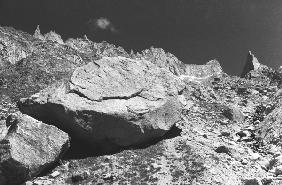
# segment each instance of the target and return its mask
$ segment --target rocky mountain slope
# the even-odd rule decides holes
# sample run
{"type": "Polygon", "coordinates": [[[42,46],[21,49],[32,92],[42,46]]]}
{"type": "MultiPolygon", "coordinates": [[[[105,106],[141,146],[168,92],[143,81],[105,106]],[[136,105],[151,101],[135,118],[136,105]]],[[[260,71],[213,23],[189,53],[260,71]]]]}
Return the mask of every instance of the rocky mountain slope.
{"type": "Polygon", "coordinates": [[[0,184],[7,185],[21,184],[34,185],[95,184],[180,184],[203,185],[207,184],[240,185],[277,185],[282,183],[282,171],[281,128],[282,118],[282,76],[281,69],[275,70],[261,64],[253,54],[249,52],[245,68],[242,73],[241,77],[233,76],[224,73],[218,61],[213,60],[204,65],[184,64],[173,55],[157,48],[151,48],[139,53],[127,53],[124,49],[105,42],[97,43],[90,41],[87,37],[63,41],[59,35],[53,32],[42,35],[38,27],[33,36],[8,27],[0,27],[0,184]]]}

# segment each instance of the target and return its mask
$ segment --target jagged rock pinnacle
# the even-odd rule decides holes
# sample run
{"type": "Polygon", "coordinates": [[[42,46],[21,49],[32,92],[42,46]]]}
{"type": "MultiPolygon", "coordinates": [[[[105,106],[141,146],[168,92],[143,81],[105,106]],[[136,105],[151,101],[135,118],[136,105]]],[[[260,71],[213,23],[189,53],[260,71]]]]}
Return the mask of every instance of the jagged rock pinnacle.
{"type": "Polygon", "coordinates": [[[241,72],[241,77],[243,77],[251,71],[253,70],[257,70],[259,69],[261,65],[258,60],[251,51],[249,51],[247,56],[247,60],[242,73],[241,72]]]}
{"type": "Polygon", "coordinates": [[[41,34],[40,27],[38,24],[37,27],[35,31],[33,36],[38,39],[43,40],[45,40],[45,37],[41,34]]]}
{"type": "Polygon", "coordinates": [[[282,73],[282,67],[281,65],[278,69],[278,72],[281,73],[282,73]]]}

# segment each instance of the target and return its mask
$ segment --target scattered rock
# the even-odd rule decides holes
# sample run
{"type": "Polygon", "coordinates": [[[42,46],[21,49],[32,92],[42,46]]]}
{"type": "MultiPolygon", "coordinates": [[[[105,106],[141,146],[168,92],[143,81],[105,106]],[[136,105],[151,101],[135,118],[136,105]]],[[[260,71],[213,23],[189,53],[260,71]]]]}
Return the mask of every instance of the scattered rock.
{"type": "Polygon", "coordinates": [[[89,173],[87,172],[83,172],[81,173],[77,172],[73,174],[72,173],[71,181],[75,183],[80,182],[88,178],[89,177],[89,173]]]}
{"type": "Polygon", "coordinates": [[[270,176],[269,178],[265,178],[261,180],[262,184],[263,185],[272,185],[270,184],[274,181],[273,180],[270,176]]]}
{"type": "Polygon", "coordinates": [[[214,150],[218,153],[225,153],[229,155],[231,155],[231,153],[230,149],[225,146],[220,146],[218,147],[214,150]]]}
{"type": "Polygon", "coordinates": [[[258,162],[262,168],[262,169],[267,170],[270,168],[270,161],[268,159],[264,159],[258,162]]]}
{"type": "Polygon", "coordinates": [[[242,131],[238,132],[235,134],[242,138],[245,137],[247,137],[249,134],[249,132],[245,131],[242,131]]]}
{"type": "Polygon", "coordinates": [[[219,136],[229,137],[230,136],[230,132],[221,132],[221,135],[219,136]]]}
{"type": "Polygon", "coordinates": [[[241,162],[243,165],[247,165],[248,163],[249,162],[245,159],[242,159],[241,162]]]}
{"type": "Polygon", "coordinates": [[[53,178],[54,178],[60,175],[60,172],[58,171],[56,171],[52,173],[49,175],[53,178]]]}
{"type": "Polygon", "coordinates": [[[243,181],[244,185],[261,185],[260,181],[257,179],[247,179],[243,181]]]}
{"type": "Polygon", "coordinates": [[[261,158],[261,155],[257,153],[251,153],[251,156],[250,156],[252,160],[257,160],[261,158]]]}
{"type": "Polygon", "coordinates": [[[280,165],[276,167],[275,170],[275,174],[276,176],[281,175],[282,175],[282,165],[280,165]]]}
{"type": "Polygon", "coordinates": [[[222,114],[227,118],[230,120],[239,122],[239,123],[244,121],[245,117],[241,111],[237,107],[233,106],[229,106],[223,110],[222,114]]]}

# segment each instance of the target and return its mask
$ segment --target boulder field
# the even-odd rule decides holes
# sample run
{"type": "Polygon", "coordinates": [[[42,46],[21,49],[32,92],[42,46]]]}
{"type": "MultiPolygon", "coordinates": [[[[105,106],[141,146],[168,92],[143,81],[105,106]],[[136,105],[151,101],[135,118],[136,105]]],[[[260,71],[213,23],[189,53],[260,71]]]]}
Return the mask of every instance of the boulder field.
{"type": "Polygon", "coordinates": [[[105,42],[95,43],[86,37],[82,38],[63,40],[60,35],[53,31],[42,35],[38,27],[33,35],[7,27],[0,27],[0,185],[15,185],[19,184],[34,185],[91,184],[180,184],[203,185],[213,184],[234,185],[277,185],[282,183],[281,112],[281,92],[282,74],[280,68],[276,70],[260,63],[253,53],[248,53],[245,67],[242,71],[241,77],[231,76],[225,73],[217,60],[212,60],[202,65],[186,64],[177,59],[174,55],[159,48],[152,48],[136,53],[127,53],[124,49],[105,42]]]}

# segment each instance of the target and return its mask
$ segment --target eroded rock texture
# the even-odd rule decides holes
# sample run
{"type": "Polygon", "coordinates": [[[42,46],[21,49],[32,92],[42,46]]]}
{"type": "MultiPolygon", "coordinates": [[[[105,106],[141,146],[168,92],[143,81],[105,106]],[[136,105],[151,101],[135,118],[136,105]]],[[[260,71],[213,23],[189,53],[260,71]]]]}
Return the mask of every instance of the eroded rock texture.
{"type": "Polygon", "coordinates": [[[45,169],[46,169],[56,162],[69,147],[69,135],[53,126],[47,125],[28,116],[19,113],[17,114],[13,114],[8,117],[6,121],[7,132],[4,138],[0,142],[0,181],[3,185],[7,184],[8,185],[19,184],[41,173],[45,169]]]}
{"type": "Polygon", "coordinates": [[[244,69],[241,75],[241,77],[245,77],[247,78],[256,80],[261,81],[265,81],[265,83],[274,83],[279,86],[281,86],[282,82],[282,74],[278,72],[280,71],[279,70],[275,70],[267,66],[260,63],[259,62],[257,58],[249,51],[244,69]]]}
{"type": "Polygon", "coordinates": [[[200,78],[206,79],[212,77],[214,77],[221,76],[223,73],[222,69],[218,61],[214,60],[212,60],[203,65],[186,65],[185,75],[189,76],[191,78],[196,78],[202,79],[200,78]]]}
{"type": "Polygon", "coordinates": [[[32,52],[33,51],[32,42],[34,39],[32,36],[23,32],[15,30],[16,29],[5,27],[0,27],[0,67],[4,66],[8,64],[14,64],[18,61],[29,56],[32,52]]]}
{"type": "Polygon", "coordinates": [[[29,179],[26,184],[58,185],[69,184],[177,184],[206,185],[210,184],[243,185],[255,184],[264,185],[278,185],[282,183],[281,113],[281,69],[275,70],[264,65],[249,51],[246,66],[242,73],[242,77],[230,76],[224,73],[218,61],[212,60],[203,65],[184,64],[173,55],[159,48],[152,48],[136,53],[127,53],[124,49],[105,42],[96,43],[85,37],[63,41],[59,35],[53,31],[42,34],[38,26],[33,36],[11,28],[0,28],[0,165],[1,173],[0,184],[19,184],[29,179]],[[60,163],[40,177],[35,177],[59,159],[60,163]],[[67,133],[72,137],[69,152],[62,156],[69,143],[67,133]]]}
{"type": "Polygon", "coordinates": [[[121,57],[107,57],[76,69],[73,73],[69,81],[57,87],[49,88],[39,93],[34,95],[30,98],[21,100],[20,110],[41,120],[46,120],[71,133],[74,137],[85,140],[91,143],[101,143],[105,145],[109,142],[121,146],[127,146],[135,144],[139,144],[162,136],[176,123],[180,121],[181,104],[178,98],[184,88],[184,83],[178,78],[169,72],[145,60],[137,60],[121,57]]]}

